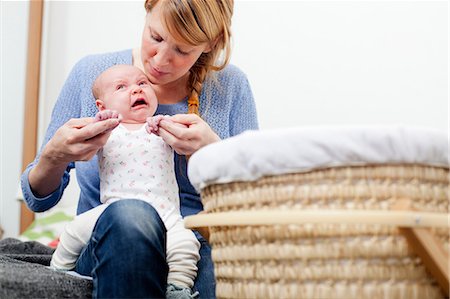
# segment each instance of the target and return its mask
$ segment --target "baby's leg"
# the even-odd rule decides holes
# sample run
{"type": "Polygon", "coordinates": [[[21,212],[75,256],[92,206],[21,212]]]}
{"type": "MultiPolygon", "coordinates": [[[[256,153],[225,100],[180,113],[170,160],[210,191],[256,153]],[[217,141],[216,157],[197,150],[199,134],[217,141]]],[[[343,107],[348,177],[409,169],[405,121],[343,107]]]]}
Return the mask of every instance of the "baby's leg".
{"type": "Polygon", "coordinates": [[[179,220],[171,227],[167,231],[167,262],[169,266],[168,283],[181,287],[192,288],[197,274],[197,263],[200,258],[199,252],[200,248],[200,244],[192,231],[185,228],[183,220],[180,216],[179,220]]]}
{"type": "Polygon", "coordinates": [[[97,220],[109,204],[103,204],[75,217],[75,219],[66,226],[64,231],[60,237],[60,241],[54,253],[53,253],[50,265],[53,268],[61,270],[69,270],[74,269],[77,260],[82,250],[90,239],[97,220]]]}

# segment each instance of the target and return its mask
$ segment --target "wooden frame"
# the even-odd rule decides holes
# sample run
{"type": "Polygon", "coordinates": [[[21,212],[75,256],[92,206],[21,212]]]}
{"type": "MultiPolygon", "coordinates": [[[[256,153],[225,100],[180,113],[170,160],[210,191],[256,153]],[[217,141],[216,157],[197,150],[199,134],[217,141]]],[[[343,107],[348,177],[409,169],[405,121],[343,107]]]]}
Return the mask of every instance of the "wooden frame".
{"type": "Polygon", "coordinates": [[[371,224],[393,226],[398,227],[415,253],[421,258],[426,268],[436,280],[448,299],[450,286],[449,269],[450,262],[448,254],[439,241],[428,228],[433,227],[448,227],[450,214],[416,211],[409,210],[410,204],[409,200],[401,200],[391,211],[381,210],[296,210],[271,210],[205,213],[184,217],[184,223],[187,228],[198,230],[205,238],[209,238],[208,227],[223,226],[248,226],[271,225],[283,225],[313,223],[356,224],[371,224]]]}
{"type": "MultiPolygon", "coordinates": [[[[30,0],[29,14],[28,37],[28,46],[27,59],[26,78],[24,112],[23,150],[22,163],[22,172],[29,163],[33,161],[37,151],[38,108],[39,100],[40,65],[43,17],[43,0],[30,0]]],[[[34,213],[27,208],[25,203],[21,201],[20,216],[20,234],[34,221],[34,213]]]]}
{"type": "Polygon", "coordinates": [[[449,214],[445,213],[410,211],[360,210],[328,210],[324,209],[318,210],[260,210],[207,213],[202,213],[192,216],[188,216],[183,219],[187,228],[195,229],[199,227],[232,226],[281,225],[315,223],[352,224],[371,224],[401,227],[421,228],[426,227],[448,227],[449,214]]]}

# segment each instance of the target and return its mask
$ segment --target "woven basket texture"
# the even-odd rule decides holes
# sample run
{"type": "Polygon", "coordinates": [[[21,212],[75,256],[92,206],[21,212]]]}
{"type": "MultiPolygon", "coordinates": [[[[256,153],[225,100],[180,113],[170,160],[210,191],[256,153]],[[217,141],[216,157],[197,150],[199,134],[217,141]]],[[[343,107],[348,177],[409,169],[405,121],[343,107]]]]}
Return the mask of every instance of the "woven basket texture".
{"type": "MultiPolygon", "coordinates": [[[[210,236],[217,284],[216,293],[218,298],[404,298],[412,299],[439,298],[443,296],[434,278],[428,274],[420,259],[412,251],[405,239],[395,227],[384,225],[319,223],[320,224],[210,227],[210,236]]],[[[236,182],[208,186],[202,192],[202,200],[207,213],[234,211],[270,210],[317,210],[324,209],[365,210],[390,210],[399,200],[410,199],[413,210],[445,213],[449,212],[449,169],[417,165],[386,165],[331,168],[308,172],[266,177],[253,182],[236,182]]],[[[433,232],[449,252],[449,228],[433,228],[433,232]]]]}

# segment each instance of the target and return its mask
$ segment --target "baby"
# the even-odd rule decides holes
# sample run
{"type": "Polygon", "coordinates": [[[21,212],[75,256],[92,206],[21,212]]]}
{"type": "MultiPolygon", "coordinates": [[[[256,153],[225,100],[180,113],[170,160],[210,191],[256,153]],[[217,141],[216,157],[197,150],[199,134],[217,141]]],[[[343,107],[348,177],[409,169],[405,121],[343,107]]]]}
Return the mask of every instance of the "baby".
{"type": "Polygon", "coordinates": [[[200,245],[193,232],[184,228],[183,220],[180,214],[178,190],[174,169],[174,152],[161,138],[153,133],[157,131],[159,122],[163,116],[153,116],[157,107],[157,98],[146,75],[138,68],[130,65],[115,65],[99,75],[95,81],[92,89],[99,111],[95,119],[101,121],[111,118],[118,118],[121,122],[112,132],[106,144],[98,153],[100,182],[100,200],[103,204],[77,216],[66,228],[60,238],[60,242],[52,257],[51,267],[62,270],[73,270],[78,257],[90,238],[97,219],[110,203],[123,199],[141,199],[153,205],[167,228],[167,262],[169,266],[167,297],[184,298],[174,293],[192,288],[196,276],[200,245]]]}

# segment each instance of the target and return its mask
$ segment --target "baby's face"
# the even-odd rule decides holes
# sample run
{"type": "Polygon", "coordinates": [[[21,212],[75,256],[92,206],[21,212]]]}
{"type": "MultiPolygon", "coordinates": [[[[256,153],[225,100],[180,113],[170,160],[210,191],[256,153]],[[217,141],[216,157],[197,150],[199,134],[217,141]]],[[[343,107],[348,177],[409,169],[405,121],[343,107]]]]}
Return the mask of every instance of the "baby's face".
{"type": "Polygon", "coordinates": [[[139,68],[129,65],[118,65],[110,68],[100,75],[98,86],[100,93],[99,99],[95,101],[100,111],[105,109],[114,110],[121,114],[123,118],[121,122],[128,123],[145,123],[147,117],[151,116],[155,113],[157,106],[157,99],[153,89],[146,75],[139,68]]]}

